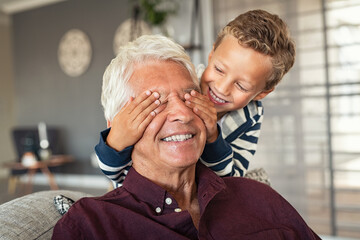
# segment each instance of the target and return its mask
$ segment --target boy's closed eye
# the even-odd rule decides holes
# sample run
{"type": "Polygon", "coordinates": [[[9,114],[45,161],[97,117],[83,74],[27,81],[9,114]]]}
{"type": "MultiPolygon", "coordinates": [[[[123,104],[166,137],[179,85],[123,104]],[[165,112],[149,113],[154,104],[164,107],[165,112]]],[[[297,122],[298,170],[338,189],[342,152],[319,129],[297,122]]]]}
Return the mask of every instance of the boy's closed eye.
{"type": "Polygon", "coordinates": [[[223,74],[224,72],[222,69],[215,65],[214,66],[215,71],[219,72],[219,73],[223,74]]]}
{"type": "Polygon", "coordinates": [[[242,85],[243,84],[236,82],[238,83],[235,83],[238,89],[244,92],[248,92],[249,90],[242,85]]]}

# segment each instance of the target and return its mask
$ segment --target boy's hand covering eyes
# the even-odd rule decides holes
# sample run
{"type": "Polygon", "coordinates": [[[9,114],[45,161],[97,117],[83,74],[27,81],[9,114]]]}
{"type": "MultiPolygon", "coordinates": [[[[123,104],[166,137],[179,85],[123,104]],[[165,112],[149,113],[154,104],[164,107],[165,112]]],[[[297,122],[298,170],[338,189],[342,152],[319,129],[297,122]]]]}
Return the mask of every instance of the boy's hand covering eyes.
{"type": "Polygon", "coordinates": [[[160,109],[156,109],[160,104],[159,93],[147,90],[135,98],[131,97],[124,107],[120,111],[114,118],[111,124],[111,129],[108,136],[106,140],[107,145],[118,151],[125,149],[126,147],[134,145],[142,136],[145,130],[154,117],[159,113],[160,109]]]}
{"type": "Polygon", "coordinates": [[[217,112],[213,103],[209,100],[207,96],[205,96],[194,90],[193,89],[190,93],[186,93],[184,97],[186,105],[191,108],[194,112],[196,114],[202,119],[205,124],[205,125],[207,132],[207,143],[211,143],[215,141],[216,140],[218,136],[217,123],[217,112]]]}

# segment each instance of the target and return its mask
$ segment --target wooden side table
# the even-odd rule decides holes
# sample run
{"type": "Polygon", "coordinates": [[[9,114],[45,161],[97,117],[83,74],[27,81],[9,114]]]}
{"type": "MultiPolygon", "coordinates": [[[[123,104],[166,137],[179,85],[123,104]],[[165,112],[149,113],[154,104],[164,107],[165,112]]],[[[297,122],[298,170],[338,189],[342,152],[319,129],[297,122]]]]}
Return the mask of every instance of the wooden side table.
{"type": "MultiPolygon", "coordinates": [[[[1,166],[13,170],[27,170],[28,177],[28,181],[26,189],[26,193],[31,193],[33,188],[33,178],[38,169],[47,177],[49,185],[52,190],[57,190],[59,189],[54,177],[54,176],[49,169],[49,167],[53,167],[60,166],[73,161],[72,157],[68,155],[53,155],[50,159],[41,161],[37,161],[37,162],[30,166],[25,166],[20,162],[11,162],[5,163],[1,166]]],[[[12,175],[9,180],[8,190],[9,194],[15,193],[18,177],[12,175]]]]}

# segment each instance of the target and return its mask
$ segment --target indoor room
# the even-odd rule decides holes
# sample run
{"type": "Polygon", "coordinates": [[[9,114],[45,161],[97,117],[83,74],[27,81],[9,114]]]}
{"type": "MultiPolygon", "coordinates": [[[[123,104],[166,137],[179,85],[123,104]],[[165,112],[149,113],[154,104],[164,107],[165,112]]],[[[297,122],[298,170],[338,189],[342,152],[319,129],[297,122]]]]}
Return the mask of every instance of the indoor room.
{"type": "MultiPolygon", "coordinates": [[[[313,231],[323,239],[360,239],[360,58],[360,0],[139,0],[0,0],[0,205],[37,193],[53,191],[49,204],[59,191],[81,192],[86,195],[74,195],[75,200],[84,196],[100,196],[114,189],[113,183],[102,173],[95,147],[99,142],[100,133],[108,127],[101,102],[103,74],[110,62],[118,53],[120,47],[142,35],[158,34],[172,39],[183,47],[196,67],[202,64],[207,65],[217,35],[226,24],[240,14],[250,10],[261,9],[277,15],[285,21],[296,44],[295,63],[274,90],[261,100],[264,114],[255,154],[248,167],[248,173],[262,174],[266,181],[292,205],[313,231]]],[[[41,201],[35,195],[34,201],[41,201]]]]}

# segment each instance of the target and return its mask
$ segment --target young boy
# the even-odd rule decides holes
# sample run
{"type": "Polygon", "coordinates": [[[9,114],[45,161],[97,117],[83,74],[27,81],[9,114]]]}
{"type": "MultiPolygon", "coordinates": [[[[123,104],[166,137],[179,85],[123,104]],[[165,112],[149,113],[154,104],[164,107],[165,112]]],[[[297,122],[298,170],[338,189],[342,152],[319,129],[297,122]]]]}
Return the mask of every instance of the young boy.
{"type": "MultiPolygon", "coordinates": [[[[260,100],[270,93],[294,64],[295,56],[295,45],[289,34],[286,24],[277,16],[262,10],[253,10],[240,15],[225,26],[219,34],[209,55],[207,68],[200,70],[201,81],[200,83],[202,94],[195,91],[185,94],[184,101],[204,122],[207,130],[207,143],[201,158],[202,162],[220,176],[244,176],[255,153],[263,115],[263,110],[260,100]]],[[[108,124],[109,129],[102,132],[99,144],[95,148],[98,157],[101,170],[114,182],[116,187],[121,185],[131,165],[131,159],[132,145],[136,143],[152,119],[161,109],[159,99],[160,95],[156,92],[147,91],[135,99],[131,97],[125,107],[108,124]],[[105,163],[104,159],[108,159],[105,163]]],[[[182,139],[170,139],[174,141],[179,141],[182,139]]]]}

